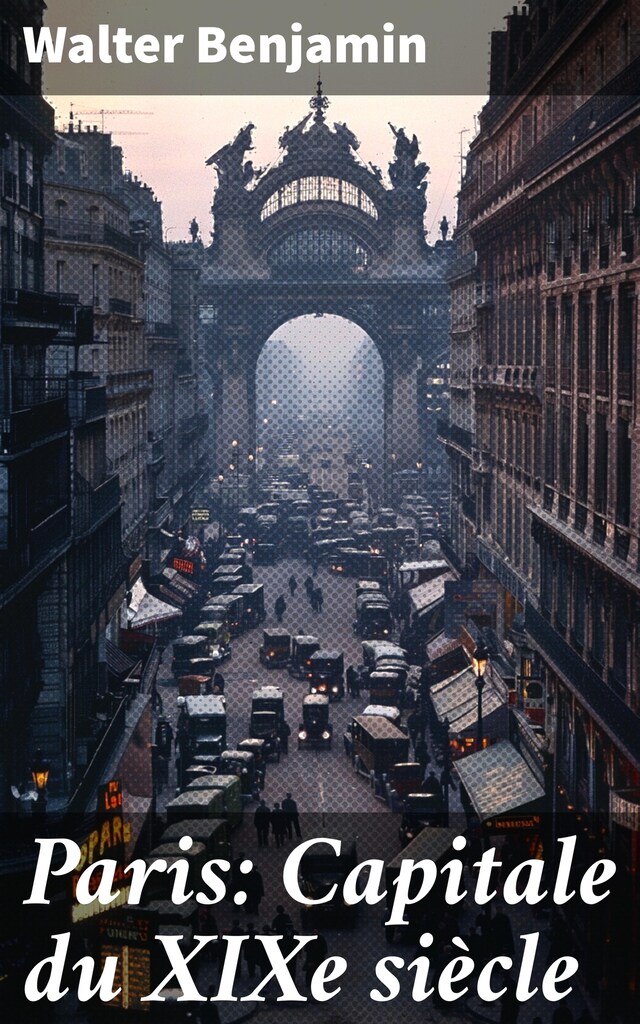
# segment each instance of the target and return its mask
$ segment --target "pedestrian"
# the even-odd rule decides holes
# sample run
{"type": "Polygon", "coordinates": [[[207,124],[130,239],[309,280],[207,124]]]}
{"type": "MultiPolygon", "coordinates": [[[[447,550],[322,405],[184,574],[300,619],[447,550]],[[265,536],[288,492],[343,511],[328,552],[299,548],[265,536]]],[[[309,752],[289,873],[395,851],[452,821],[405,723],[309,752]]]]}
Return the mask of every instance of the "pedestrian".
{"type": "Polygon", "coordinates": [[[312,610],[316,613],[318,610],[317,601],[317,597],[315,588],[313,588],[310,593],[309,597],[312,610]]]}
{"type": "Polygon", "coordinates": [[[213,677],[213,694],[223,695],[225,688],[225,682],[224,678],[220,672],[216,671],[213,677]]]}
{"type": "Polygon", "coordinates": [[[516,994],[517,989],[516,984],[510,973],[505,972],[503,976],[503,981],[505,990],[500,1000],[500,1016],[499,1020],[500,1024],[517,1024],[519,1014],[521,1005],[516,994]]]}
{"type": "Polygon", "coordinates": [[[408,717],[407,721],[407,725],[411,742],[415,751],[416,743],[419,739],[424,741],[424,725],[421,712],[418,708],[415,708],[408,717]]]}
{"type": "Polygon", "coordinates": [[[315,590],[317,609],[321,613],[323,609],[323,593],[322,588],[318,586],[315,590]]]}
{"type": "Polygon", "coordinates": [[[167,718],[163,714],[159,718],[155,733],[155,742],[159,756],[169,761],[172,749],[174,736],[172,727],[167,718]]]}
{"type": "Polygon", "coordinates": [[[278,935],[282,934],[288,929],[293,929],[293,923],[289,914],[287,914],[283,905],[276,905],[276,914],[271,925],[271,930],[273,934],[278,935]]]}
{"type": "Polygon", "coordinates": [[[257,833],[258,847],[267,847],[269,843],[268,839],[271,820],[271,811],[264,799],[261,799],[259,804],[254,814],[254,824],[257,833]]]}
{"type": "Polygon", "coordinates": [[[311,595],[314,588],[314,582],[312,577],[308,575],[305,580],[304,583],[305,590],[308,598],[311,600],[311,595]]]}
{"type": "Polygon", "coordinates": [[[347,693],[353,698],[355,695],[355,683],[357,676],[357,672],[353,665],[351,665],[347,668],[346,675],[347,693]]]}
{"type": "Polygon", "coordinates": [[[306,950],[305,975],[306,987],[310,987],[314,972],[321,963],[328,958],[328,947],[325,939],[316,928],[313,933],[315,936],[314,940],[307,945],[306,950]]]}
{"type": "Polygon", "coordinates": [[[292,598],[294,597],[297,589],[297,580],[294,574],[292,574],[289,579],[288,584],[289,590],[292,598]]]}
{"type": "Polygon", "coordinates": [[[271,814],[271,826],[277,848],[283,847],[287,829],[286,820],[286,816],[279,803],[275,802],[271,814]]]}
{"type": "Polygon", "coordinates": [[[276,600],[274,607],[276,618],[278,623],[281,623],[287,607],[284,595],[281,594],[276,600]]]}
{"type": "Polygon", "coordinates": [[[201,1005],[200,1012],[202,1024],[220,1024],[220,1015],[215,997],[217,993],[215,985],[211,985],[208,989],[208,1000],[201,1005]]]}
{"type": "Polygon", "coordinates": [[[279,724],[278,731],[278,737],[280,741],[280,748],[282,753],[288,754],[288,745],[289,737],[291,734],[291,726],[284,720],[279,724]]]}
{"type": "Polygon", "coordinates": [[[256,970],[260,962],[260,949],[263,945],[256,937],[255,927],[251,923],[247,930],[247,936],[244,941],[242,947],[243,956],[247,966],[249,978],[255,978],[256,970]]]}
{"type": "Polygon", "coordinates": [[[423,739],[416,742],[414,749],[415,759],[420,763],[423,774],[430,760],[426,743],[423,739]]]}
{"type": "MultiPolygon", "coordinates": [[[[293,926],[289,925],[283,930],[282,937],[278,942],[279,948],[284,959],[290,955],[297,946],[297,941],[294,934],[293,926]]],[[[290,973],[292,979],[295,981],[298,956],[294,956],[287,961],[287,969],[290,973]]]]}
{"type": "Polygon", "coordinates": [[[296,801],[293,798],[291,792],[287,792],[285,797],[282,802],[282,808],[286,816],[287,831],[289,839],[293,839],[293,831],[295,828],[296,837],[301,839],[301,832],[299,820],[299,815],[296,801]]]}
{"type": "Polygon", "coordinates": [[[502,910],[498,910],[493,917],[490,934],[493,956],[512,956],[515,948],[511,923],[509,918],[502,910]]]}
{"type": "Polygon", "coordinates": [[[257,916],[259,912],[259,907],[264,895],[264,884],[262,876],[259,870],[254,867],[245,878],[244,886],[247,898],[245,906],[248,913],[257,916]]]}
{"type": "Polygon", "coordinates": [[[432,794],[442,801],[442,787],[438,779],[433,771],[431,771],[424,780],[423,785],[423,791],[428,794],[432,794]]]}

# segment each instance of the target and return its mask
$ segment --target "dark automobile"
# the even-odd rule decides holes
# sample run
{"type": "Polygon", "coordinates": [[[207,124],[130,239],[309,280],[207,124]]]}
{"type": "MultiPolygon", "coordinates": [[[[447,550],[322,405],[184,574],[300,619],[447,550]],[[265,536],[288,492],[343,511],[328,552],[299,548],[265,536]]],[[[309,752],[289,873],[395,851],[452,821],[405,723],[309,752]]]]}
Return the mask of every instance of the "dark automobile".
{"type": "Polygon", "coordinates": [[[318,749],[331,749],[333,728],[329,721],[329,698],[318,694],[306,695],[303,701],[302,714],[302,719],[298,732],[298,750],[310,747],[318,749]]]}
{"type": "MultiPolygon", "coordinates": [[[[333,851],[325,853],[308,852],[303,855],[299,869],[299,887],[309,902],[303,905],[300,912],[301,927],[303,932],[316,927],[322,931],[326,926],[340,929],[356,927],[357,905],[346,905],[343,896],[343,887],[346,877],[358,865],[355,841],[347,851],[337,855],[333,851]],[[328,902],[311,904],[326,896],[335,887],[335,894],[328,902]]],[[[320,844],[315,844],[313,850],[317,850],[320,844]]]]}
{"type": "Polygon", "coordinates": [[[310,658],[311,664],[310,669],[307,674],[309,681],[309,692],[328,696],[330,700],[341,699],[344,695],[344,658],[342,652],[327,650],[317,650],[310,658]]]}
{"type": "Polygon", "coordinates": [[[383,594],[362,594],[356,598],[356,623],[355,628],[358,635],[365,639],[385,639],[391,636],[393,628],[393,620],[390,602],[383,594]]]}
{"type": "Polygon", "coordinates": [[[316,637],[304,635],[292,636],[291,645],[291,657],[288,672],[293,676],[301,679],[306,678],[311,666],[311,656],[320,649],[320,642],[316,637]]]}
{"type": "Polygon", "coordinates": [[[280,737],[282,728],[285,721],[284,710],[284,696],[282,690],[274,686],[264,686],[253,691],[251,708],[250,731],[251,737],[265,740],[264,754],[265,758],[272,757],[279,761],[281,748],[280,737]]]}
{"type": "Polygon", "coordinates": [[[287,666],[290,660],[291,648],[291,638],[289,633],[278,630],[263,630],[263,643],[259,650],[259,655],[260,661],[266,668],[282,668],[287,666]]]}
{"type": "Polygon", "coordinates": [[[405,801],[409,794],[414,794],[421,790],[424,770],[420,762],[402,762],[394,765],[388,770],[385,788],[387,799],[393,812],[404,809],[405,801]]]}
{"type": "Polygon", "coordinates": [[[260,542],[256,543],[253,558],[254,565],[273,565],[276,561],[276,546],[272,543],[260,542]]]}
{"type": "Polygon", "coordinates": [[[266,616],[264,605],[264,584],[252,583],[239,584],[234,590],[233,593],[241,596],[243,604],[243,618],[244,626],[248,628],[256,625],[264,620],[266,616]]]}
{"type": "Polygon", "coordinates": [[[403,816],[399,831],[401,846],[404,847],[409,843],[427,826],[442,826],[446,824],[442,798],[439,793],[414,792],[406,795],[403,802],[403,816]]]}

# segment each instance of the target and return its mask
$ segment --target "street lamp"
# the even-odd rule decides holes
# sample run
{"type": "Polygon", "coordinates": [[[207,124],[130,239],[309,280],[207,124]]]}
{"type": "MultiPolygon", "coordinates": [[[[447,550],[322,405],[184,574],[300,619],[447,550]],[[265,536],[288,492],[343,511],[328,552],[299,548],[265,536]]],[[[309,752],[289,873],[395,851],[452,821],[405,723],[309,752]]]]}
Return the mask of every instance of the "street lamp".
{"type": "Polygon", "coordinates": [[[31,768],[31,776],[36,789],[37,797],[34,812],[40,814],[44,814],[46,807],[46,792],[50,771],[50,763],[44,756],[42,750],[37,749],[31,768]]]}
{"type": "Polygon", "coordinates": [[[220,531],[222,534],[222,529],[224,525],[224,497],[223,486],[225,477],[224,472],[220,470],[217,477],[217,481],[219,486],[218,500],[219,504],[220,531]]]}
{"type": "Polygon", "coordinates": [[[485,684],[485,673],[489,658],[489,651],[484,643],[481,640],[476,646],[472,656],[472,666],[474,674],[476,678],[476,685],[478,697],[477,740],[477,747],[480,751],[483,746],[482,696],[483,689],[485,684]]]}
{"type": "Polygon", "coordinates": [[[256,460],[256,454],[250,451],[247,455],[247,462],[249,474],[249,484],[250,500],[253,501],[255,492],[255,482],[256,460]]]}

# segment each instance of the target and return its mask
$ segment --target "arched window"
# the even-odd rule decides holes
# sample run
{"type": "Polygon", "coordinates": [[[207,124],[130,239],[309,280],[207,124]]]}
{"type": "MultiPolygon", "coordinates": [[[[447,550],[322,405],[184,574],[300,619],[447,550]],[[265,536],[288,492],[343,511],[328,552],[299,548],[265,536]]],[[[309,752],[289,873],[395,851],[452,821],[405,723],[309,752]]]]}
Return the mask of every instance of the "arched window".
{"type": "Polygon", "coordinates": [[[265,220],[281,209],[304,202],[334,202],[358,208],[373,219],[378,219],[378,212],[373,202],[365,191],[353,183],[335,177],[319,175],[307,177],[288,182],[282,186],[267,199],[261,210],[261,220],[265,220]]]}
{"type": "Polygon", "coordinates": [[[319,267],[326,268],[330,267],[340,272],[363,272],[368,267],[369,257],[367,249],[351,235],[329,228],[305,228],[292,233],[272,247],[269,254],[269,262],[274,270],[294,267],[303,272],[312,272],[319,267]]]}

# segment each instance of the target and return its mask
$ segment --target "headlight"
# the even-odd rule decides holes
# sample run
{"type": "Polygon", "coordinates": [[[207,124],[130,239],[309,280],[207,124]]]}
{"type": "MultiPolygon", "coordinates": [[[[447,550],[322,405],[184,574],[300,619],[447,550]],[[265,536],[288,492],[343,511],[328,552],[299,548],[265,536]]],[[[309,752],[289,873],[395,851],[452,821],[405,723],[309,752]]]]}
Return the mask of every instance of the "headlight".
{"type": "Polygon", "coordinates": [[[332,691],[335,695],[336,694],[339,692],[339,688],[336,686],[335,685],[332,689],[332,691]]]}
{"type": "Polygon", "coordinates": [[[314,694],[318,691],[317,690],[315,687],[311,687],[311,693],[314,694]]]}
{"type": "Polygon", "coordinates": [[[325,730],[322,733],[322,739],[325,740],[329,739],[331,735],[329,731],[325,730]]]}
{"type": "Polygon", "coordinates": [[[298,738],[302,740],[306,740],[307,736],[307,734],[306,730],[301,730],[298,735],[298,738]]]}

